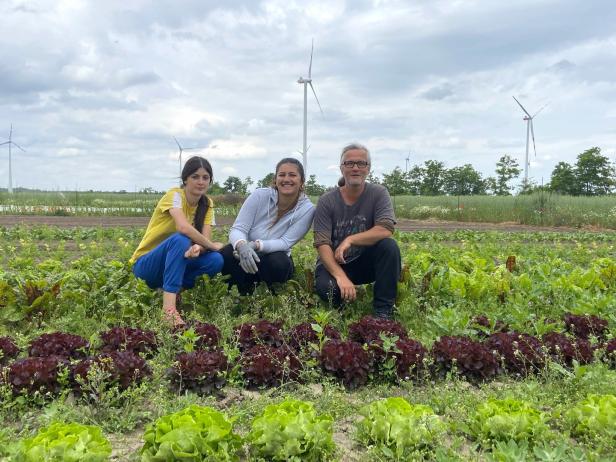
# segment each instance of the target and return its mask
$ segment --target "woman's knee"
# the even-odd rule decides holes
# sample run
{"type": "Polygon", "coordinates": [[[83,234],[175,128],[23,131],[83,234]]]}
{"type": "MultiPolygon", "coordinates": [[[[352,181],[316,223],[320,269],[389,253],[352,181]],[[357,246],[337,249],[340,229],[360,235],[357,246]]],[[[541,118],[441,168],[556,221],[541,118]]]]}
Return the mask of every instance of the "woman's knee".
{"type": "Polygon", "coordinates": [[[187,249],[192,245],[191,239],[185,235],[177,232],[170,236],[167,240],[168,244],[179,247],[187,249]]]}
{"type": "Polygon", "coordinates": [[[211,258],[210,265],[211,265],[212,273],[215,274],[220,273],[223,267],[224,263],[224,259],[221,253],[217,252],[210,252],[210,260],[211,258]]]}
{"type": "Polygon", "coordinates": [[[268,275],[272,280],[271,282],[284,282],[292,276],[293,267],[293,263],[290,257],[284,252],[275,252],[262,258],[262,262],[260,270],[264,275],[268,275]]]}

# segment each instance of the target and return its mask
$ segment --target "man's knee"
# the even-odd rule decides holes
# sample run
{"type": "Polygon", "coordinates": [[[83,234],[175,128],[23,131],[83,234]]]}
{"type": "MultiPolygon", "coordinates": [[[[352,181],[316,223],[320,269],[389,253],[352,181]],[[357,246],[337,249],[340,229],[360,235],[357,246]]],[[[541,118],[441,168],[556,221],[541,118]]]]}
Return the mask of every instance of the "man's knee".
{"type": "Polygon", "coordinates": [[[379,241],[375,246],[376,252],[377,250],[377,255],[382,254],[390,256],[400,256],[400,250],[395,239],[391,238],[386,238],[379,241]]]}
{"type": "Polygon", "coordinates": [[[336,298],[335,295],[337,291],[337,284],[335,280],[325,269],[321,268],[322,269],[317,269],[315,276],[315,290],[321,299],[326,301],[332,298],[336,298]]]}

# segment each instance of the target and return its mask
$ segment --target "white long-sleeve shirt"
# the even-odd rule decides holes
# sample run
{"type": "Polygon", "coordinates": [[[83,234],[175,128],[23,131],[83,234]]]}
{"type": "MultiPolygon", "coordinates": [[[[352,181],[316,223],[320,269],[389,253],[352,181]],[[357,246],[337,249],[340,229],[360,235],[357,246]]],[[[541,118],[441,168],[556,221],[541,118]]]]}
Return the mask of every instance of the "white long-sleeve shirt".
{"type": "Polygon", "coordinates": [[[274,188],[257,188],[246,200],[242,206],[229,234],[229,242],[235,247],[237,242],[241,240],[250,241],[260,240],[260,252],[265,254],[283,250],[289,255],[292,246],[306,235],[312,224],[315,208],[309,198],[302,193],[295,207],[287,212],[274,224],[277,214],[278,193],[274,188]]]}

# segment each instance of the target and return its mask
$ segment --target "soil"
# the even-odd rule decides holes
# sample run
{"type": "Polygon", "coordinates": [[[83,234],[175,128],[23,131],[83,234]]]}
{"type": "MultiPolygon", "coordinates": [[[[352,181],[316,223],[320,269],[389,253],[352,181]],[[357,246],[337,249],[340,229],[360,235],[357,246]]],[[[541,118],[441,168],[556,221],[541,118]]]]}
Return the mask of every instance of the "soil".
{"type": "MultiPolygon", "coordinates": [[[[607,232],[616,233],[616,230],[595,228],[547,227],[524,225],[509,222],[498,223],[459,222],[455,221],[398,219],[396,228],[401,231],[454,231],[461,230],[484,231],[517,232],[570,232],[574,233],[582,231],[587,232],[607,232]]],[[[46,216],[24,215],[0,215],[0,226],[13,226],[22,224],[29,225],[42,225],[66,227],[138,227],[145,228],[149,221],[149,217],[87,216],[46,216]]],[[[216,221],[219,226],[231,225],[234,219],[233,217],[219,216],[216,221]]]]}

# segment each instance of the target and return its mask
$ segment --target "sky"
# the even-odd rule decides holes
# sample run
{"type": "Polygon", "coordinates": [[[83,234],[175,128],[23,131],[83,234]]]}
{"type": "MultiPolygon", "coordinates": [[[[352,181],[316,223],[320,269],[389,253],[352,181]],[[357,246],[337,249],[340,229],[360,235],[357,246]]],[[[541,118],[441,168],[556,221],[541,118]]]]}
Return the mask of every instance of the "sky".
{"type": "MultiPolygon", "coordinates": [[[[538,183],[547,182],[554,167],[560,161],[574,163],[579,153],[596,145],[612,160],[616,160],[616,11],[614,0],[520,0],[512,3],[489,0],[342,1],[140,0],[0,0],[0,142],[7,141],[12,123],[14,141],[26,150],[12,149],[13,186],[57,190],[165,190],[177,184],[179,175],[178,142],[188,149],[182,157],[199,154],[212,162],[215,181],[221,183],[230,175],[258,180],[274,170],[277,161],[286,156],[302,158],[303,86],[296,82],[300,76],[307,77],[312,39],[314,43],[312,81],[323,111],[322,115],[312,94],[308,93],[308,174],[316,174],[318,183],[332,186],[339,175],[339,153],[346,144],[359,141],[371,150],[373,171],[379,176],[399,166],[402,170],[430,159],[444,162],[447,168],[470,163],[485,176],[493,175],[497,159],[508,153],[524,166],[526,127],[523,113],[511,96],[515,96],[532,115],[547,104],[534,120],[536,157],[531,144],[529,177],[538,183]]],[[[0,188],[8,186],[8,147],[0,145],[0,188]]]]}

